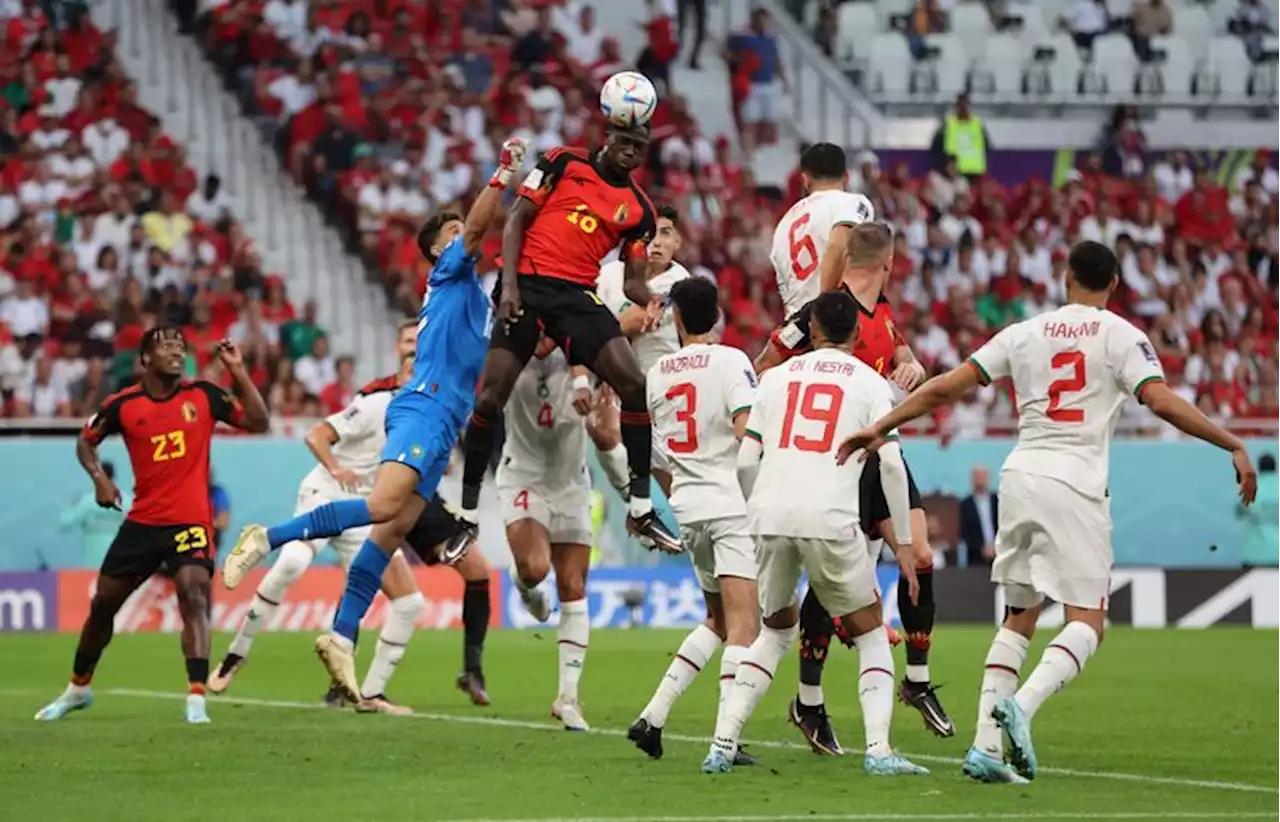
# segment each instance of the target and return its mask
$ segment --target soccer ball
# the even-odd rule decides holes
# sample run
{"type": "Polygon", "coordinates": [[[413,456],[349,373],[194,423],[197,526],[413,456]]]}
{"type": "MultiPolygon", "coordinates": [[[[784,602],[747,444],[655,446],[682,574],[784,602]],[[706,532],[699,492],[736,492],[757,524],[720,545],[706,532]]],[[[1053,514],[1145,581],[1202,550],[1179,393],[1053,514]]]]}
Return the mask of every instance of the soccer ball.
{"type": "Polygon", "coordinates": [[[632,71],[624,71],[611,76],[603,85],[600,94],[600,105],[602,113],[609,122],[619,126],[628,127],[646,124],[651,119],[658,101],[657,91],[651,81],[645,75],[632,71]]]}

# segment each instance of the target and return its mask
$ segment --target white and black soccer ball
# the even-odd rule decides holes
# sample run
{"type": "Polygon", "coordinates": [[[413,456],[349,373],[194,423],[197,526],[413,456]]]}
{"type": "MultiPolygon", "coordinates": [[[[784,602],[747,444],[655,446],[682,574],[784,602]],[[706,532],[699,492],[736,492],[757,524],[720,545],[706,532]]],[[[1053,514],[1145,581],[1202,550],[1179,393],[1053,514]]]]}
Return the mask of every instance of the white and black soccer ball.
{"type": "Polygon", "coordinates": [[[643,125],[649,122],[655,110],[658,100],[658,94],[652,82],[643,74],[633,71],[623,71],[612,76],[603,84],[600,94],[600,108],[606,119],[612,124],[625,127],[643,125]]]}

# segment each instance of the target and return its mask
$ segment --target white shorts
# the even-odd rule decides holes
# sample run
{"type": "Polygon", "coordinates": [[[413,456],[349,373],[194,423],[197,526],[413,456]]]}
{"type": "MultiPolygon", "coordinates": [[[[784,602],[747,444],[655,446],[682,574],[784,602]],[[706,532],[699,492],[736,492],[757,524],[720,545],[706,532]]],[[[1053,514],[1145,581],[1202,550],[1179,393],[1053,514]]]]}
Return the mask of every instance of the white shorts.
{"type": "Polygon", "coordinates": [[[534,480],[514,476],[508,472],[499,472],[497,488],[501,504],[504,524],[508,525],[524,519],[533,519],[547,529],[551,544],[592,544],[593,530],[591,526],[591,490],[589,486],[573,485],[555,490],[547,489],[534,480]]]}
{"type": "Polygon", "coordinates": [[[1081,495],[1075,488],[1055,479],[1016,471],[1005,471],[1000,474],[998,525],[992,573],[992,581],[1008,587],[1022,587],[1024,592],[1008,591],[1006,597],[1014,607],[1028,607],[1031,603],[1024,604],[1029,588],[1062,604],[1094,609],[1106,607],[1113,561],[1109,499],[1098,500],[1081,495]]]}
{"type": "Polygon", "coordinates": [[[755,545],[750,535],[745,515],[731,517],[723,517],[681,525],[680,534],[691,560],[702,591],[718,593],[720,589],[717,577],[728,576],[755,581],[758,573],[755,545]]]}
{"type": "Polygon", "coordinates": [[[843,616],[875,604],[880,599],[875,564],[864,536],[858,531],[853,537],[844,539],[826,539],[795,537],[763,536],[758,538],[759,578],[759,594],[762,616],[766,618],[795,603],[797,587],[802,569],[808,572],[810,587],[826,610],[834,616],[843,616]]]}
{"type": "Polygon", "coordinates": [[[782,89],[777,81],[767,84],[752,83],[746,96],[741,105],[740,112],[741,121],[745,124],[768,123],[778,123],[782,118],[782,89]]]}
{"type": "MultiPolygon", "coordinates": [[[[371,533],[372,526],[362,526],[348,530],[331,538],[322,538],[304,541],[314,555],[318,555],[327,544],[332,546],[338,555],[342,567],[346,569],[355,555],[371,533]]],[[[300,487],[294,516],[306,513],[325,503],[362,498],[358,495],[327,488],[305,480],[300,487]]]]}

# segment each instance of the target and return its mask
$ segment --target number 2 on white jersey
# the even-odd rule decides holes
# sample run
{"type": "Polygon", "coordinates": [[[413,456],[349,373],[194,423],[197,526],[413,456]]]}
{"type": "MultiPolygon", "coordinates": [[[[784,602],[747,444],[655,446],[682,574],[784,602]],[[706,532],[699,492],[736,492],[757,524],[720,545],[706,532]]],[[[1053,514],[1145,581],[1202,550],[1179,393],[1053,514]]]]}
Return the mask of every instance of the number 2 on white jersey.
{"type": "Polygon", "coordinates": [[[1051,383],[1048,388],[1049,405],[1046,411],[1046,417],[1053,421],[1067,423],[1083,423],[1085,415],[1083,409],[1062,407],[1064,393],[1081,391],[1086,385],[1085,356],[1082,351],[1064,351],[1054,355],[1050,365],[1054,369],[1068,369],[1067,375],[1051,383]]]}
{"type": "Polygon", "coordinates": [[[788,242],[789,258],[793,275],[797,281],[804,281],[816,271],[820,262],[815,242],[806,229],[810,221],[810,215],[807,211],[797,216],[788,229],[788,242]]]}

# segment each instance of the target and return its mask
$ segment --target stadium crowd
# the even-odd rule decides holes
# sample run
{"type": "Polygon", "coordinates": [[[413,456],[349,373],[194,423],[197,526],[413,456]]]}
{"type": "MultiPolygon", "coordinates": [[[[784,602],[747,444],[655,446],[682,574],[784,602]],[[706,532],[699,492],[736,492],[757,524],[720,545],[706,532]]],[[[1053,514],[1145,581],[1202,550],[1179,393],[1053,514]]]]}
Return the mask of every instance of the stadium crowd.
{"type": "MultiPolygon", "coordinates": [[[[157,119],[137,104],[135,87],[112,54],[114,35],[94,29],[83,12],[47,19],[40,3],[24,0],[3,23],[0,214],[0,382],[7,416],[80,416],[132,373],[136,343],[151,322],[178,322],[195,344],[190,369],[219,381],[211,345],[226,334],[242,344],[275,415],[312,416],[340,408],[353,392],[354,363],[331,353],[312,304],[294,310],[280,278],[264,271],[245,228],[230,213],[215,177],[200,181],[157,119]]],[[[654,3],[645,53],[627,56],[595,23],[593,8],[577,0],[451,0],[431,4],[404,0],[171,0],[174,10],[281,150],[291,173],[306,186],[404,311],[416,310],[428,272],[413,241],[414,227],[429,211],[469,201],[502,138],[517,132],[540,150],[559,144],[594,146],[602,133],[595,102],[600,80],[633,64],[671,63],[673,28],[667,5],[654,3]]],[[[1131,177],[1115,175],[1101,153],[1089,154],[1058,188],[1034,178],[1013,186],[962,177],[944,157],[928,175],[913,177],[905,165],[884,169],[871,151],[855,156],[850,187],[867,194],[897,231],[898,252],[888,293],[903,332],[931,371],[951,366],[1004,325],[1059,304],[1065,249],[1077,238],[1102,239],[1118,248],[1124,269],[1114,308],[1149,330],[1175,386],[1212,415],[1277,417],[1277,176],[1264,151],[1240,178],[1223,185],[1179,155],[1131,177]]],[[[780,188],[758,185],[727,136],[706,135],[681,95],[667,93],[653,121],[654,144],[643,181],[656,199],[679,208],[685,240],[679,260],[719,285],[726,317],[725,341],[754,353],[782,316],[768,255],[775,219],[802,194],[798,171],[780,188]]],[[[946,429],[956,436],[976,436],[1010,418],[1007,395],[990,389],[955,411],[946,429]]],[[[487,245],[488,269],[497,250],[497,236],[487,245]]]]}

